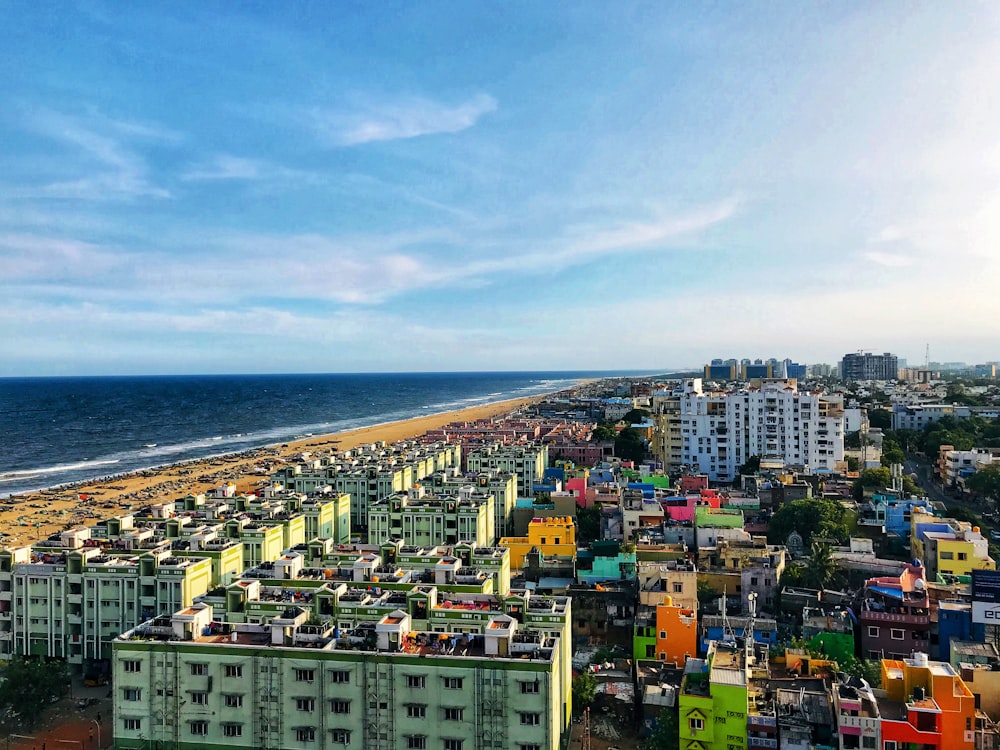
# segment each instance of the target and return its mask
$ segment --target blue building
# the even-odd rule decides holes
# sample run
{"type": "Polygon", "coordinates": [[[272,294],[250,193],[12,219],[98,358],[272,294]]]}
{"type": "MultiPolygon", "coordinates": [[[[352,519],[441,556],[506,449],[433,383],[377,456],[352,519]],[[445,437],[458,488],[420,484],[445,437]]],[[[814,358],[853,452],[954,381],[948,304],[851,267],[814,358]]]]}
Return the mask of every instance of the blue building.
{"type": "Polygon", "coordinates": [[[971,603],[945,600],[938,603],[939,660],[949,662],[951,658],[950,648],[952,639],[964,641],[985,642],[986,633],[984,624],[973,622],[971,603]]]}
{"type": "MultiPolygon", "coordinates": [[[[700,622],[701,635],[699,643],[700,654],[707,654],[709,643],[714,640],[723,640],[725,635],[725,619],[728,619],[731,631],[738,635],[742,634],[749,622],[749,617],[734,617],[724,618],[720,615],[706,615],[699,618],[700,622]]],[[[777,623],[773,618],[759,618],[754,619],[753,632],[753,640],[758,643],[773,645],[778,642],[777,623]]]]}

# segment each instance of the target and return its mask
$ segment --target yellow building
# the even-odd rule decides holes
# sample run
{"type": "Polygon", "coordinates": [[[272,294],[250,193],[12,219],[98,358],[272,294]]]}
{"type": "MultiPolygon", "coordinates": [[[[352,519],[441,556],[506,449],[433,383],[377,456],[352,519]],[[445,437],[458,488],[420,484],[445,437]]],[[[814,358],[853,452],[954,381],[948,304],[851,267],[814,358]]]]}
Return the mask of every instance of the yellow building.
{"type": "Polygon", "coordinates": [[[500,539],[499,545],[510,549],[511,570],[523,569],[525,556],[535,547],[544,555],[554,555],[564,557],[576,557],[576,533],[574,521],[568,515],[548,518],[535,518],[528,524],[527,537],[505,537],[500,539]]]}
{"type": "Polygon", "coordinates": [[[911,519],[911,543],[914,556],[923,561],[928,581],[935,581],[939,575],[969,576],[973,570],[996,570],[996,562],[989,556],[988,541],[982,534],[979,527],[974,527],[970,523],[949,518],[937,518],[919,508],[914,508],[911,519]]]}

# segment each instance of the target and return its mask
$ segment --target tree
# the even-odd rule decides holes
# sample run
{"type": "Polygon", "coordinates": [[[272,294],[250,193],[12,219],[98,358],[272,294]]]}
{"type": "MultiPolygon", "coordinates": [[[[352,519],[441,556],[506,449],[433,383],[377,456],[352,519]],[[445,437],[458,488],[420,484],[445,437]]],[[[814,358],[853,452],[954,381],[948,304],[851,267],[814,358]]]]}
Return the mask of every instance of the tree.
{"type": "Polygon", "coordinates": [[[844,436],[844,445],[845,449],[860,449],[862,446],[861,431],[854,431],[844,436]]]}
{"type": "Polygon", "coordinates": [[[797,531],[802,537],[804,544],[810,545],[814,536],[844,542],[849,538],[852,521],[852,513],[839,502],[829,499],[801,499],[782,505],[773,515],[769,523],[768,538],[771,543],[782,545],[792,531],[797,531]]]}
{"type": "Polygon", "coordinates": [[[890,466],[893,464],[903,464],[905,461],[905,455],[899,443],[890,438],[886,437],[883,441],[881,459],[882,466],[890,466]]]}
{"type": "Polygon", "coordinates": [[[860,468],[860,461],[857,457],[851,456],[846,457],[847,468],[849,472],[857,472],[860,468]]]}
{"type": "Polygon", "coordinates": [[[2,671],[3,681],[0,685],[0,715],[17,717],[16,721],[22,726],[29,729],[36,725],[51,702],[65,695],[69,686],[70,674],[65,662],[55,660],[51,661],[18,656],[11,660],[2,671]]]}
{"type": "Polygon", "coordinates": [[[890,411],[885,409],[873,409],[868,412],[868,419],[870,428],[878,428],[884,430],[889,430],[892,426],[892,415],[890,411]]]}
{"type": "Polygon", "coordinates": [[[664,708],[657,714],[654,725],[650,734],[642,743],[642,750],[678,750],[680,742],[678,717],[676,709],[664,708]]]}
{"type": "Polygon", "coordinates": [[[640,433],[636,430],[630,427],[626,427],[618,433],[615,443],[615,456],[622,459],[634,461],[636,463],[640,463],[645,459],[646,453],[646,447],[645,442],[640,433]]]}
{"type": "Polygon", "coordinates": [[[573,708],[575,712],[582,713],[584,709],[590,706],[593,702],[596,696],[598,682],[592,673],[588,671],[584,671],[572,680],[572,692],[573,708]]]}
{"type": "Polygon", "coordinates": [[[996,503],[1000,503],[1000,463],[992,463],[979,470],[966,480],[966,486],[971,490],[984,497],[992,500],[996,503]]]}
{"type": "Polygon", "coordinates": [[[855,657],[851,657],[838,664],[841,670],[847,673],[865,680],[873,689],[877,689],[880,685],[881,681],[881,668],[879,662],[865,659],[859,659],[855,657]]]}
{"type": "Polygon", "coordinates": [[[609,442],[615,440],[617,433],[613,424],[601,422],[593,431],[591,437],[592,441],[597,442],[609,442]]]}
{"type": "Polygon", "coordinates": [[[621,420],[629,424],[633,424],[638,423],[651,416],[651,412],[647,410],[637,408],[631,410],[624,415],[621,420]]]}
{"type": "Polygon", "coordinates": [[[750,475],[756,474],[760,468],[760,455],[753,455],[743,464],[738,468],[737,476],[750,475]]]}
{"type": "Polygon", "coordinates": [[[601,536],[601,512],[600,508],[596,506],[584,508],[578,508],[576,521],[577,525],[578,541],[582,544],[586,544],[592,541],[600,540],[601,536]]]}
{"type": "Polygon", "coordinates": [[[827,588],[837,575],[837,567],[831,553],[830,545],[813,541],[812,546],[812,553],[810,561],[803,569],[801,573],[802,585],[807,588],[819,590],[827,588]]]}

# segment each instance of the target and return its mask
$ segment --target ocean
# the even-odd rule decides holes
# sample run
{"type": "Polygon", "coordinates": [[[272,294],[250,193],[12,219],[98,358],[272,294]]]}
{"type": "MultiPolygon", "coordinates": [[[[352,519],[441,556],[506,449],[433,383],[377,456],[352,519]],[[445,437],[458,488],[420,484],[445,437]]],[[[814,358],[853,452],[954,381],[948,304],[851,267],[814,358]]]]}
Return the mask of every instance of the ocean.
{"type": "Polygon", "coordinates": [[[4,420],[0,449],[0,497],[289,441],[294,439],[335,432],[566,389],[587,378],[613,376],[605,372],[353,374],[10,378],[0,379],[0,419],[4,420]]]}

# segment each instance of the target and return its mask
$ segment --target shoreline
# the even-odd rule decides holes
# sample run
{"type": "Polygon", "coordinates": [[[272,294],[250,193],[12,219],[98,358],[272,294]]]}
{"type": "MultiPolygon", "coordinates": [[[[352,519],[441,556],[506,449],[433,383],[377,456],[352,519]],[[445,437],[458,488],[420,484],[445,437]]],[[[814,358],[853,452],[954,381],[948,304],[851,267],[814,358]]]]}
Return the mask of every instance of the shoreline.
{"type": "Polygon", "coordinates": [[[382,441],[388,444],[414,438],[453,422],[470,421],[510,414],[561,391],[511,399],[351,429],[172,463],[19,493],[0,500],[0,545],[19,545],[45,538],[65,528],[86,525],[127,512],[136,507],[165,502],[192,494],[200,494],[234,481],[238,492],[248,492],[267,479],[274,470],[293,462],[293,457],[303,453],[328,454],[382,441]]]}

